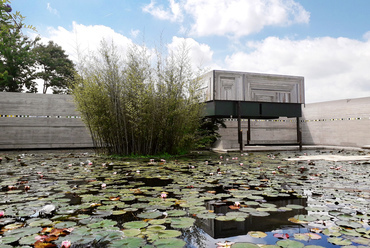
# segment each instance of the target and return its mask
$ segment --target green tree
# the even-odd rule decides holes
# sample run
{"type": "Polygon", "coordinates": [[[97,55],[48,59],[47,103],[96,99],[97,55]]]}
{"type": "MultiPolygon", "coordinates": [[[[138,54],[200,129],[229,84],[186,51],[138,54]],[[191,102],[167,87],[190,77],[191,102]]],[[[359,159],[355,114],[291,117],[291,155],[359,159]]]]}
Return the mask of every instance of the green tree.
{"type": "Polygon", "coordinates": [[[47,45],[42,44],[38,44],[33,50],[35,54],[36,60],[36,64],[38,67],[38,72],[35,74],[36,78],[43,80],[43,94],[45,94],[49,88],[52,88],[53,94],[69,93],[68,84],[72,81],[75,74],[74,64],[68,57],[62,47],[58,45],[52,41],[49,41],[47,45]]]}
{"type": "Polygon", "coordinates": [[[169,153],[174,154],[185,152],[195,147],[196,132],[200,123],[203,106],[200,102],[200,81],[196,74],[191,68],[188,55],[188,50],[186,46],[180,47],[178,51],[173,51],[167,55],[157,51],[156,55],[151,54],[145,47],[136,45],[131,47],[126,54],[120,54],[115,46],[103,43],[99,56],[93,58],[90,63],[86,64],[81,76],[76,80],[72,92],[85,122],[89,128],[96,146],[112,154],[119,154],[126,155],[133,154],[140,155],[169,153]]]}
{"type": "Polygon", "coordinates": [[[217,139],[221,137],[219,133],[218,132],[220,127],[224,128],[228,127],[225,124],[223,119],[219,118],[205,118],[207,117],[203,118],[199,127],[197,131],[197,148],[200,149],[207,149],[211,148],[213,144],[217,141],[217,139]]]}
{"type": "Polygon", "coordinates": [[[19,12],[13,13],[8,0],[0,0],[0,91],[18,92],[22,92],[25,86],[29,92],[37,92],[36,85],[34,81],[34,64],[35,62],[32,54],[32,50],[39,38],[32,40],[22,34],[22,28],[28,28],[35,29],[31,26],[28,26],[23,23],[24,17],[19,12]]]}

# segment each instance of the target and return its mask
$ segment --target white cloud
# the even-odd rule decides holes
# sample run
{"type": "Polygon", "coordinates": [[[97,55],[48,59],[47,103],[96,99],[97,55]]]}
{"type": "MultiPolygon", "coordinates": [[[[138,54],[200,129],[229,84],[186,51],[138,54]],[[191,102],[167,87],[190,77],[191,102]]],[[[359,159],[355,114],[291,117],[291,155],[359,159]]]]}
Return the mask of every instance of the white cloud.
{"type": "Polygon", "coordinates": [[[133,43],[129,38],[128,38],[116,32],[112,29],[106,26],[100,25],[91,25],[87,26],[73,22],[71,31],[62,27],[54,28],[49,28],[49,32],[47,38],[45,36],[44,40],[52,40],[58,44],[63,47],[63,48],[70,57],[73,60],[77,63],[80,55],[84,56],[92,53],[97,51],[100,46],[102,39],[109,43],[113,42],[118,48],[124,50],[133,43]]]}
{"type": "Polygon", "coordinates": [[[188,49],[188,54],[194,71],[197,71],[198,68],[209,68],[214,69],[218,67],[218,66],[213,63],[213,52],[210,47],[206,44],[201,44],[191,38],[183,38],[174,36],[172,39],[172,42],[167,45],[167,47],[169,51],[175,51],[179,48],[181,49],[182,45],[185,44],[187,49],[188,49]]]}
{"type": "Polygon", "coordinates": [[[47,10],[51,13],[55,15],[59,16],[59,14],[57,10],[53,8],[52,8],[50,3],[47,3],[47,10]]]}
{"type": "MultiPolygon", "coordinates": [[[[52,40],[61,46],[75,63],[78,64],[79,60],[85,56],[90,55],[98,50],[103,39],[109,43],[113,41],[115,45],[119,47],[123,55],[127,48],[133,44],[132,40],[116,32],[111,28],[101,25],[93,25],[87,26],[73,22],[70,31],[62,27],[54,28],[49,28],[49,32],[47,36],[42,38],[42,39],[45,44],[48,40],[52,40]]],[[[194,71],[199,67],[205,67],[215,69],[220,68],[213,63],[213,52],[208,45],[199,43],[193,39],[189,38],[181,38],[176,36],[172,38],[171,43],[167,44],[167,49],[172,50],[179,48],[184,42],[189,50],[189,57],[193,66],[194,71]]],[[[141,31],[132,29],[131,34],[133,37],[138,35],[141,31]]],[[[148,48],[148,52],[154,54],[154,48],[148,48]]]]}
{"type": "Polygon", "coordinates": [[[367,32],[363,35],[363,37],[364,39],[369,40],[370,40],[370,31],[369,31],[367,32]]]}
{"type": "Polygon", "coordinates": [[[130,35],[134,38],[135,38],[140,34],[140,30],[131,30],[130,35]]]}
{"type": "Polygon", "coordinates": [[[219,35],[219,36],[228,35],[235,37],[245,36],[259,31],[268,26],[284,26],[291,25],[295,23],[309,23],[310,14],[301,5],[293,0],[207,0],[180,0],[177,2],[174,0],[169,0],[170,4],[170,8],[165,10],[163,6],[156,6],[154,0],[142,10],[149,13],[155,17],[163,20],[178,21],[182,21],[185,12],[193,21],[190,28],[190,34],[198,36],[202,36],[219,35]]]}
{"type": "Polygon", "coordinates": [[[174,0],[169,0],[170,5],[168,9],[167,7],[166,9],[162,6],[155,6],[156,4],[154,0],[151,0],[151,3],[143,7],[142,11],[149,13],[155,17],[162,20],[168,20],[172,22],[178,21],[182,21],[183,17],[182,10],[180,4],[181,3],[178,3],[174,0]]]}
{"type": "Polygon", "coordinates": [[[246,45],[251,52],[237,52],[226,58],[226,69],[231,70],[254,72],[304,76],[305,78],[306,102],[318,102],[322,101],[370,96],[370,76],[368,69],[370,58],[370,39],[364,42],[346,38],[338,38],[324,37],[312,39],[298,40],[281,39],[274,37],[269,37],[259,42],[250,42],[246,45]]]}

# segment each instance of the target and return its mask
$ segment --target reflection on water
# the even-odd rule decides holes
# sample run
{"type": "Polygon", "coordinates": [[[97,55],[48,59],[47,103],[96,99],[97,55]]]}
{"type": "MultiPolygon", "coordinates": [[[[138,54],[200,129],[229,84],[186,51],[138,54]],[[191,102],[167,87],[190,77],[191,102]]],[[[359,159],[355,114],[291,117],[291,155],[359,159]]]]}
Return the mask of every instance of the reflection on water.
{"type": "MultiPolygon", "coordinates": [[[[212,219],[206,220],[201,220],[200,223],[201,228],[213,238],[216,239],[221,238],[225,238],[240,235],[244,235],[251,231],[261,231],[266,232],[274,230],[283,228],[283,226],[290,226],[295,225],[291,222],[287,220],[295,215],[302,214],[307,214],[307,211],[304,209],[295,210],[289,211],[269,212],[270,214],[268,218],[264,217],[254,216],[250,215],[245,221],[220,221],[212,219]]],[[[295,199],[281,199],[269,201],[269,203],[273,203],[278,207],[284,207],[289,204],[294,204],[303,206],[307,206],[307,198],[297,198],[295,199]]],[[[207,209],[212,210],[217,214],[225,214],[231,211],[226,205],[216,207],[211,204],[207,204],[207,209]]]]}

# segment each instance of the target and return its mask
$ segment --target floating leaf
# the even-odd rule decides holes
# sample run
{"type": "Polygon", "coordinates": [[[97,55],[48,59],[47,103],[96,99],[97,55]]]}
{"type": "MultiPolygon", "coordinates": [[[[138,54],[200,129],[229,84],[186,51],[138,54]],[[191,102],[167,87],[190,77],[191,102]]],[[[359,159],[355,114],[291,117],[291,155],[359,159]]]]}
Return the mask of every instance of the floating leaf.
{"type": "Polygon", "coordinates": [[[163,216],[163,213],[161,212],[144,212],[140,214],[138,214],[139,219],[140,218],[149,219],[153,219],[163,216]]]}
{"type": "Polygon", "coordinates": [[[259,231],[249,231],[247,234],[254,238],[263,238],[267,236],[267,234],[263,232],[259,231]]]}
{"type": "Polygon", "coordinates": [[[235,248],[258,248],[261,247],[255,244],[246,242],[247,243],[240,243],[238,242],[234,244],[230,247],[235,248]]]}
{"type": "Polygon", "coordinates": [[[341,221],[336,221],[335,224],[339,226],[345,227],[352,228],[354,229],[363,227],[363,225],[357,222],[352,221],[348,221],[340,220],[341,221]]]}
{"type": "Polygon", "coordinates": [[[113,240],[109,245],[109,247],[114,248],[123,248],[121,247],[130,248],[135,248],[144,246],[146,242],[144,239],[135,237],[129,237],[119,240],[113,240]]]}
{"type": "Polygon", "coordinates": [[[167,211],[168,216],[170,217],[174,216],[172,217],[177,217],[186,215],[186,211],[180,210],[171,210],[167,211]]]}
{"type": "Polygon", "coordinates": [[[127,229],[123,230],[124,235],[127,237],[134,237],[139,235],[140,233],[141,235],[141,231],[138,229],[127,229]]]}
{"type": "Polygon", "coordinates": [[[185,241],[181,240],[181,239],[170,238],[168,239],[163,239],[157,240],[153,243],[156,247],[161,248],[159,247],[168,248],[168,247],[175,248],[181,248],[185,246],[186,245],[185,241]]]}
{"type": "Polygon", "coordinates": [[[300,242],[292,240],[280,240],[282,241],[278,241],[276,244],[284,248],[303,248],[304,246],[304,244],[300,242]]]}
{"type": "Polygon", "coordinates": [[[195,219],[193,218],[184,217],[180,218],[172,218],[171,221],[171,227],[176,228],[186,228],[190,227],[194,225],[195,219]]]}
{"type": "Polygon", "coordinates": [[[143,228],[149,225],[147,224],[149,223],[142,221],[130,221],[132,222],[127,222],[123,224],[124,229],[125,228],[132,229],[138,229],[143,228]]]}
{"type": "Polygon", "coordinates": [[[353,243],[350,240],[337,237],[331,237],[333,238],[328,238],[327,241],[336,245],[344,246],[346,245],[350,245],[353,243]]]}

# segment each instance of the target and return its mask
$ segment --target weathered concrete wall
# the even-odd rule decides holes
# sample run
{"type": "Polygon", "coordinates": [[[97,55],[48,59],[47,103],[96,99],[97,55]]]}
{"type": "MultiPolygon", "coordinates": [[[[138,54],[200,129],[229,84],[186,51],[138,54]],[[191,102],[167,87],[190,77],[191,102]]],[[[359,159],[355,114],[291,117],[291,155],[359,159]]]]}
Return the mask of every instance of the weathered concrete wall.
{"type": "MultiPolygon", "coordinates": [[[[366,98],[350,99],[308,104],[302,106],[302,118],[300,118],[300,125],[302,133],[302,141],[303,145],[323,145],[332,146],[361,147],[370,146],[370,97],[366,98]]],[[[266,143],[293,143],[297,142],[296,119],[289,119],[284,118],[277,120],[251,120],[251,143],[257,143],[261,144],[266,143]]],[[[226,122],[228,128],[219,130],[222,138],[215,146],[215,148],[222,149],[238,149],[239,147],[237,140],[237,123],[235,120],[226,122]]],[[[242,124],[244,145],[248,139],[246,138],[247,122],[243,120],[242,124]]]]}
{"type": "Polygon", "coordinates": [[[22,149],[35,148],[39,149],[46,148],[89,148],[93,147],[92,140],[87,129],[75,109],[75,105],[70,95],[52,95],[17,93],[10,93],[0,92],[0,149],[22,149]]]}
{"type": "Polygon", "coordinates": [[[332,145],[337,146],[360,147],[370,145],[370,97],[365,98],[349,99],[326,102],[307,104],[303,108],[302,124],[303,143],[309,145],[332,145]]]}
{"type": "MultiPolygon", "coordinates": [[[[63,148],[92,148],[93,144],[88,131],[75,109],[72,97],[68,95],[50,95],[0,92],[0,149],[63,148]]],[[[319,145],[342,146],[361,147],[370,145],[370,97],[366,98],[351,99],[309,104],[302,106],[303,115],[300,124],[302,132],[302,140],[304,145],[319,145]]],[[[297,143],[296,118],[282,118],[278,120],[251,120],[251,143],[297,143]]],[[[228,128],[219,130],[222,138],[217,145],[220,149],[238,148],[237,135],[237,121],[226,121],[228,128]]],[[[244,145],[247,141],[247,121],[245,119],[242,123],[244,145]]]]}
{"type": "MultiPolygon", "coordinates": [[[[251,135],[250,144],[286,144],[297,143],[296,118],[282,118],[274,120],[250,120],[251,128],[251,135]]],[[[238,131],[237,129],[238,127],[236,119],[225,121],[227,128],[222,128],[218,131],[222,137],[219,142],[215,146],[219,149],[238,149],[239,147],[237,135],[238,131]]],[[[243,143],[247,145],[247,136],[248,124],[247,120],[243,120],[242,123],[243,139],[243,143]]]]}

